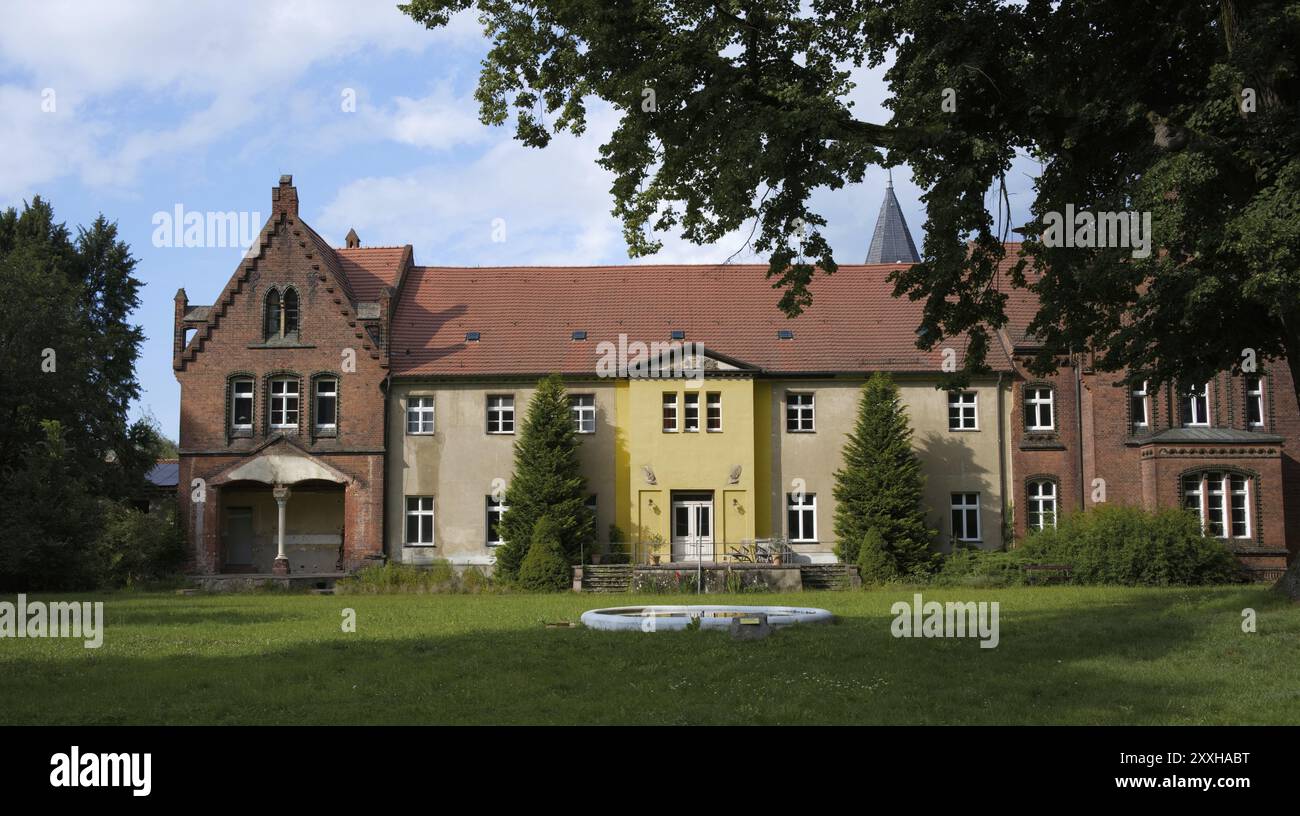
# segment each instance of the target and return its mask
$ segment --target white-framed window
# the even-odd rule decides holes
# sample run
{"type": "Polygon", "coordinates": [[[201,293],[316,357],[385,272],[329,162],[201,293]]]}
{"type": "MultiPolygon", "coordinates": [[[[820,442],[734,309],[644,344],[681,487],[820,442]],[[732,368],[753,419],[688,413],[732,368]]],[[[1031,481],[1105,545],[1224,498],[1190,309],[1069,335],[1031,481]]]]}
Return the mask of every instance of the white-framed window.
{"type": "Polygon", "coordinates": [[[1246,419],[1248,427],[1255,428],[1264,427],[1264,399],[1263,378],[1257,375],[1247,375],[1245,379],[1246,409],[1246,419]]]}
{"type": "Polygon", "coordinates": [[[1131,421],[1134,429],[1146,429],[1149,425],[1148,402],[1148,381],[1145,380],[1131,388],[1130,396],[1131,421]]]}
{"type": "Polygon", "coordinates": [[[948,393],[949,431],[969,431],[978,430],[977,415],[977,393],[969,391],[956,391],[948,393]]]}
{"type": "Polygon", "coordinates": [[[430,496],[406,496],[406,521],[405,542],[407,546],[433,546],[435,542],[434,535],[434,498],[430,496]]]}
{"type": "Polygon", "coordinates": [[[270,384],[271,392],[269,409],[270,413],[270,426],[274,429],[296,429],[299,422],[299,381],[295,378],[274,378],[270,384]]]}
{"type": "Polygon", "coordinates": [[[667,433],[672,432],[676,432],[679,430],[678,419],[678,396],[676,392],[664,392],[662,396],[662,430],[667,433]]]}
{"type": "Polygon", "coordinates": [[[576,432],[582,434],[591,434],[596,432],[596,410],[594,394],[574,394],[569,397],[570,408],[576,432]]]}
{"type": "Polygon", "coordinates": [[[434,396],[412,396],[407,398],[407,435],[420,435],[433,434],[435,426],[434,396]]]}
{"type": "Polygon", "coordinates": [[[514,395],[489,395],[487,399],[487,433],[492,434],[513,434],[515,423],[514,395]]]}
{"type": "Polygon", "coordinates": [[[981,541],[980,496],[979,492],[951,493],[952,536],[954,540],[963,541],[981,541]]]}
{"type": "Polygon", "coordinates": [[[1057,520],[1057,494],[1055,482],[1047,479],[1029,481],[1027,488],[1027,522],[1030,530],[1041,530],[1049,527],[1056,528],[1057,520]]]}
{"type": "Polygon", "coordinates": [[[505,514],[510,508],[504,503],[504,497],[499,500],[494,499],[492,495],[487,495],[486,500],[486,544],[490,547],[504,543],[501,533],[500,525],[505,514]]]}
{"type": "Polygon", "coordinates": [[[1196,514],[1205,535],[1221,538],[1251,539],[1252,522],[1250,508],[1252,480],[1244,475],[1219,471],[1208,471],[1201,473],[1183,476],[1184,507],[1196,514]]]}
{"type": "Polygon", "coordinates": [[[683,430],[686,432],[698,432],[700,428],[699,402],[700,394],[697,392],[688,392],[684,394],[684,419],[683,430]]]}
{"type": "Polygon", "coordinates": [[[816,494],[812,493],[788,493],[787,499],[788,536],[791,542],[817,542],[816,494]]]}
{"type": "Polygon", "coordinates": [[[709,432],[720,432],[722,429],[722,417],[721,392],[708,392],[706,398],[706,430],[709,432]]]}
{"type": "Polygon", "coordinates": [[[252,378],[242,377],[231,381],[231,430],[252,430],[253,422],[254,382],[252,378]]]}
{"type": "Polygon", "coordinates": [[[1180,408],[1182,423],[1185,427],[1202,427],[1210,425],[1210,418],[1208,394],[1208,383],[1195,386],[1187,393],[1182,396],[1180,408]]]}
{"type": "Polygon", "coordinates": [[[316,429],[325,431],[336,430],[337,426],[338,391],[339,381],[331,377],[316,379],[313,412],[313,419],[316,429]]]}
{"type": "Polygon", "coordinates": [[[1054,430],[1054,391],[1051,387],[1039,386],[1026,388],[1026,417],[1027,429],[1033,431],[1049,431],[1054,430]]]}
{"type": "Polygon", "coordinates": [[[786,392],[786,410],[787,432],[792,433],[815,432],[815,413],[814,394],[809,392],[786,392]]]}

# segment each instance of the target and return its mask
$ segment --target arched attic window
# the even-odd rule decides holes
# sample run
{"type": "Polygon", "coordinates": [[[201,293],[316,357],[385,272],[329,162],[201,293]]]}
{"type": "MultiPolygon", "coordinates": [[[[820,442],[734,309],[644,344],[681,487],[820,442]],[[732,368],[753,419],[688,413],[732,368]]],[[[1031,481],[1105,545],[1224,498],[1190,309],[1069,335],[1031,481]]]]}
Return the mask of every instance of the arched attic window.
{"type": "Polygon", "coordinates": [[[286,288],[282,294],[274,288],[267,294],[265,317],[265,335],[268,340],[275,339],[296,338],[298,330],[299,316],[299,300],[296,291],[291,288],[286,288]]]}

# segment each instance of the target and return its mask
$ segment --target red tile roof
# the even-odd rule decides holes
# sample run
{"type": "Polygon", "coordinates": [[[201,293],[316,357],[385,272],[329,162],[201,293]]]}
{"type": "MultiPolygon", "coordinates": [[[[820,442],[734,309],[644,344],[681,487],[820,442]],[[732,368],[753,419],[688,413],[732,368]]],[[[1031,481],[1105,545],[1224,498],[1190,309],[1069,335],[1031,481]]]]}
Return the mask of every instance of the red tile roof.
{"type": "MultiPolygon", "coordinates": [[[[1013,287],[1009,270],[1018,262],[1022,244],[1009,242],[1005,244],[1006,254],[998,266],[998,275],[994,285],[1007,296],[1005,311],[1007,319],[1005,330],[1014,347],[1033,347],[1039,342],[1028,332],[1027,327],[1036,315],[1039,306],[1037,297],[1030,289],[1013,287]]],[[[1027,284],[1034,284],[1042,275],[1032,262],[1027,264],[1024,273],[1027,284]]]]}
{"type": "MultiPolygon", "coordinates": [[[[597,344],[626,333],[629,341],[669,341],[672,330],[684,330],[686,342],[701,341],[712,351],[772,373],[829,373],[879,370],[934,373],[941,370],[942,347],[951,345],[961,365],[966,341],[961,337],[925,353],[915,347],[915,330],[921,321],[922,303],[893,298],[887,276],[897,265],[845,265],[834,276],[818,275],[811,286],[814,304],[796,319],[786,319],[777,307],[780,294],[765,277],[766,265],[627,265],[623,266],[478,268],[412,267],[405,282],[392,327],[391,360],[395,376],[419,376],[494,374],[594,373],[598,357],[597,344]],[[778,340],[777,331],[791,329],[794,339],[778,340]],[[585,342],[570,339],[577,329],[588,332],[585,342]],[[480,341],[465,341],[466,332],[481,332],[480,341]]],[[[995,370],[1011,370],[1009,361],[994,343],[988,362],[995,370]]]]}
{"type": "Polygon", "coordinates": [[[378,302],[383,286],[397,286],[406,247],[362,247],[334,249],[340,269],[350,282],[352,292],[358,302],[378,302]]]}

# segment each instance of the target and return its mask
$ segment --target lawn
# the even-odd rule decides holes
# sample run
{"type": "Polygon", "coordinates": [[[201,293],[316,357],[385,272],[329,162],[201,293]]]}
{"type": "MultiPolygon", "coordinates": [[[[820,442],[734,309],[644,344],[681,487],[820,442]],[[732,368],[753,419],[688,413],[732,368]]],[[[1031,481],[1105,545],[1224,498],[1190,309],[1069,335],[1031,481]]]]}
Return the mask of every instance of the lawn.
{"type": "Polygon", "coordinates": [[[103,648],[91,651],[70,640],[0,640],[0,723],[1300,723],[1300,609],[1263,588],[1061,588],[892,590],[729,596],[734,603],[790,603],[828,608],[840,618],[834,626],[794,627],[763,641],[735,642],[722,632],[614,633],[543,627],[543,621],[575,620],[583,610],[604,604],[691,602],[689,597],[477,595],[319,596],[274,593],[199,596],[123,593],[103,596],[107,625],[103,648]],[[890,633],[892,602],[909,599],[920,590],[927,600],[998,601],[1001,606],[1000,646],[982,650],[975,639],[895,639],[890,633]],[[1242,609],[1258,610],[1258,632],[1242,633],[1242,609]],[[357,632],[341,632],[341,609],[356,609],[357,632]]]}

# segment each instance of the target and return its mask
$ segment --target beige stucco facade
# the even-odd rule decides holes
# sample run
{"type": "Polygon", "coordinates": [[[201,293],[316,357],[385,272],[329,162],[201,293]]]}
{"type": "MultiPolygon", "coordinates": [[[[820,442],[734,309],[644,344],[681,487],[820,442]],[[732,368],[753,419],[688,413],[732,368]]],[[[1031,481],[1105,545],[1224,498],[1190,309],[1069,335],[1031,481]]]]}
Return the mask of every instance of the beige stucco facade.
{"type": "MultiPolygon", "coordinates": [[[[598,548],[607,549],[610,524],[616,524],[641,557],[650,555],[649,541],[660,541],[658,554],[666,560],[681,556],[673,546],[673,501],[691,495],[709,496],[714,556],[735,544],[758,538],[789,537],[786,495],[800,489],[816,497],[816,541],[791,543],[797,553],[812,561],[834,560],[834,472],[841,466],[843,444],[855,421],[863,378],[774,379],[735,371],[708,374],[698,386],[683,380],[567,380],[568,393],[595,396],[596,432],[580,435],[580,455],[589,490],[596,497],[598,548]],[[686,393],[699,393],[700,431],[664,432],[663,394],[676,393],[682,411],[686,393]],[[786,399],[791,392],[815,396],[815,429],[810,432],[790,432],[786,426],[786,399]],[[705,414],[708,394],[718,394],[722,407],[721,431],[708,432],[705,414]]],[[[487,433],[488,396],[513,395],[516,433],[521,429],[536,382],[450,380],[394,383],[388,401],[389,454],[387,483],[394,487],[386,506],[386,547],[391,558],[406,563],[426,563],[440,557],[458,565],[491,565],[495,554],[487,542],[487,496],[508,485],[514,468],[514,435],[487,433]],[[412,496],[434,496],[434,547],[405,544],[405,498],[412,496]],[[434,398],[435,426],[433,434],[407,434],[406,408],[411,397],[434,398]]],[[[976,394],[977,429],[961,431],[948,430],[948,395],[933,377],[895,375],[926,480],[924,503],[937,548],[948,551],[952,543],[951,494],[979,493],[981,548],[1003,547],[1003,492],[1010,479],[1010,414],[1009,383],[978,379],[968,390],[976,394]]]]}
{"type": "MultiPolygon", "coordinates": [[[[977,431],[950,431],[948,424],[948,393],[936,388],[936,379],[894,376],[913,431],[913,443],[926,478],[924,500],[929,526],[938,533],[934,543],[945,552],[951,549],[951,494],[979,492],[981,536],[978,545],[989,550],[1003,547],[1002,503],[1004,486],[1011,478],[1002,479],[998,469],[1009,467],[1009,392],[1003,390],[1001,426],[999,422],[999,386],[996,380],[975,381],[968,390],[976,394],[977,431]]],[[[855,424],[863,378],[816,379],[770,380],[766,385],[765,429],[755,443],[771,450],[771,471],[765,487],[768,512],[763,534],[789,535],[785,496],[799,489],[816,496],[817,544],[794,544],[796,551],[820,555],[833,550],[836,505],[833,493],[835,472],[842,464],[842,449],[855,424]],[[786,400],[789,393],[814,394],[816,425],[814,432],[794,433],[786,431],[786,400]]]]}
{"type": "MultiPolygon", "coordinates": [[[[386,506],[386,551],[397,562],[420,564],[443,558],[456,565],[491,565],[494,549],[487,544],[487,497],[508,485],[514,466],[514,434],[487,433],[488,396],[513,395],[517,434],[535,389],[535,381],[499,381],[490,383],[448,380],[393,384],[388,401],[388,433],[389,437],[388,484],[394,486],[386,506]],[[405,500],[409,495],[434,497],[434,547],[405,546],[405,500]],[[409,397],[430,396],[434,398],[434,431],[430,434],[407,434],[406,413],[409,397]]],[[[573,381],[566,383],[570,394],[593,394],[596,406],[596,432],[580,435],[580,459],[591,493],[596,496],[598,542],[605,543],[609,524],[614,521],[614,383],[610,381],[573,381]]]]}

